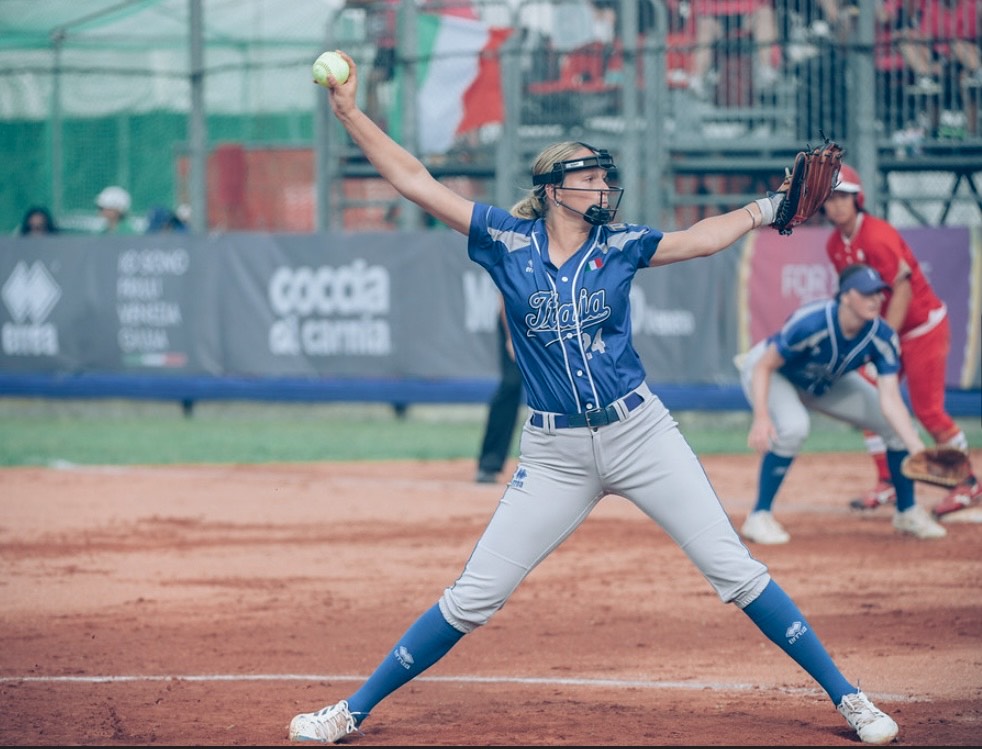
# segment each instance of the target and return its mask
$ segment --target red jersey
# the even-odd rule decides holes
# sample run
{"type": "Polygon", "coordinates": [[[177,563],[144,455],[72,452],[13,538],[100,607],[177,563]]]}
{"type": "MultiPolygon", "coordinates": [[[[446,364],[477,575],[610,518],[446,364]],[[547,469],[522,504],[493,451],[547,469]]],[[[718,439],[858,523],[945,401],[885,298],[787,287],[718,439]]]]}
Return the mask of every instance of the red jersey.
{"type": "MultiPolygon", "coordinates": [[[[901,273],[904,263],[910,270],[909,280],[912,286],[912,298],[905,318],[897,333],[902,336],[928,323],[930,328],[937,323],[944,305],[930,285],[911,249],[897,230],[886,221],[865,213],[860,213],[857,229],[850,241],[846,242],[839,231],[833,231],[826,243],[827,255],[838,273],[852,263],[865,263],[875,268],[887,283],[893,284],[901,273]]],[[[886,291],[881,314],[885,314],[892,293],[886,291]]]]}
{"type": "Polygon", "coordinates": [[[959,39],[970,41],[977,41],[978,33],[978,17],[977,0],[925,0],[920,10],[920,20],[919,29],[925,38],[941,41],[959,39]]]}
{"type": "Polygon", "coordinates": [[[696,17],[703,16],[713,16],[748,15],[768,4],[769,0],[693,0],[693,11],[696,17]]]}

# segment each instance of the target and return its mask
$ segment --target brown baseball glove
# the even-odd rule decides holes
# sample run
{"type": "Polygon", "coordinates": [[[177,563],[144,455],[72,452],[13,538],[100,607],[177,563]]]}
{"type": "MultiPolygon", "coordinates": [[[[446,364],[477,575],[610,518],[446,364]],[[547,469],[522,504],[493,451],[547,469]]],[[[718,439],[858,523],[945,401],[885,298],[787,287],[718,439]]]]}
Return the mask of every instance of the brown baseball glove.
{"type": "Polygon", "coordinates": [[[907,478],[943,487],[953,487],[968,479],[972,473],[968,455],[959,449],[950,447],[933,447],[907,456],[902,463],[901,471],[907,478]]]}
{"type": "Polygon", "coordinates": [[[786,177],[776,193],[784,193],[785,197],[775,212],[775,217],[771,225],[783,235],[790,235],[794,227],[806,221],[819,211],[832,192],[837,182],[843,154],[843,150],[839,145],[823,136],[824,144],[798,153],[790,170],[786,170],[786,177]]]}

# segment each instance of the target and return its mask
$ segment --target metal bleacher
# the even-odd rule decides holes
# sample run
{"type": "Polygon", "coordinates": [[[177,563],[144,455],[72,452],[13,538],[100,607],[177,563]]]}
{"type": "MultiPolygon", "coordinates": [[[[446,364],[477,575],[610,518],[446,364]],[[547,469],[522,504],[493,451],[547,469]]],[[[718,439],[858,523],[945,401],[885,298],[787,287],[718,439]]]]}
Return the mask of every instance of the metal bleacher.
{"type": "MultiPolygon", "coordinates": [[[[418,154],[439,176],[466,178],[477,193],[504,205],[520,197],[523,168],[544,144],[568,137],[610,147],[622,168],[625,216],[670,228],[710,211],[735,207],[774,187],[798,150],[827,136],[845,145],[848,159],[863,176],[870,207],[887,216],[895,204],[905,209],[908,222],[929,225],[982,222],[978,185],[982,170],[982,134],[978,126],[979,95],[970,71],[949,60],[939,61],[939,90],[922,93],[905,61],[900,36],[889,31],[910,28],[912,19],[899,15],[887,21],[875,17],[873,3],[842,3],[838,19],[823,18],[815,2],[775,0],[770,18],[717,18],[716,37],[707,42],[700,28],[699,3],[682,0],[641,0],[637,3],[606,0],[484,0],[466,3],[481,18],[511,27],[509,39],[496,51],[505,115],[502,123],[466,134],[445,154],[418,154]],[[760,68],[765,57],[774,60],[774,74],[763,83],[760,68]],[[693,69],[700,52],[711,62],[700,78],[693,69]],[[924,178],[916,191],[897,189],[913,176],[924,178]]],[[[320,157],[331,175],[359,176],[365,168],[356,149],[339,134],[320,157]]],[[[411,35],[399,38],[395,62],[403,95],[412,101],[413,70],[423,61],[410,51],[411,35]]],[[[365,29],[371,14],[392,8],[392,3],[362,3],[342,10],[336,28],[365,29]]],[[[415,12],[438,12],[463,0],[401,4],[403,29],[415,12]]],[[[341,200],[323,211],[325,225],[339,226],[354,203],[341,200]]],[[[332,45],[359,50],[366,60],[373,60],[373,45],[364,38],[334,38],[332,45]]],[[[405,228],[423,221],[411,208],[398,213],[405,228]]],[[[943,39],[924,41],[938,49],[943,39]]]]}

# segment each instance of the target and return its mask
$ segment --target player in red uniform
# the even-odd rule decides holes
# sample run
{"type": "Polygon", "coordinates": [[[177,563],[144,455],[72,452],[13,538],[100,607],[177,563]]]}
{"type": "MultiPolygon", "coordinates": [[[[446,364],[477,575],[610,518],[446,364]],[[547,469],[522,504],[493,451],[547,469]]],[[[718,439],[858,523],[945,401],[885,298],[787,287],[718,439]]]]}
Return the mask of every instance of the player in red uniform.
{"type": "MultiPolygon", "coordinates": [[[[859,176],[853,168],[842,165],[839,182],[824,206],[825,215],[836,228],[825,243],[828,256],[838,273],[852,263],[865,263],[875,268],[892,289],[884,298],[882,316],[900,336],[902,369],[914,415],[937,444],[956,447],[967,452],[968,446],[965,434],[944,408],[946,360],[950,345],[950,328],[946,307],[933,290],[911,249],[897,230],[886,221],[864,211],[864,194],[859,176]]],[[[878,484],[851,505],[858,509],[872,509],[895,500],[882,440],[873,433],[864,433],[867,445],[876,463],[878,484]]],[[[982,485],[973,474],[967,481],[952,490],[933,510],[937,518],[962,510],[982,500],[982,485]]]]}

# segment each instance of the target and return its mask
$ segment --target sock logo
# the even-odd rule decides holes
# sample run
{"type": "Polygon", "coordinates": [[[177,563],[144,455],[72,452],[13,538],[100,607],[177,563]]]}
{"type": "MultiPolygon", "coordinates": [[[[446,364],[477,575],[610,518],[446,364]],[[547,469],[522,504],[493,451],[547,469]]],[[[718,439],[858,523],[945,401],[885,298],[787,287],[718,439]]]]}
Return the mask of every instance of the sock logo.
{"type": "Polygon", "coordinates": [[[789,644],[793,644],[808,632],[808,628],[800,621],[795,621],[786,631],[785,635],[789,644]]]}
{"type": "Polygon", "coordinates": [[[414,660],[412,655],[405,646],[399,645],[394,652],[394,656],[403,668],[407,670],[411,669],[414,664],[414,660]]]}

